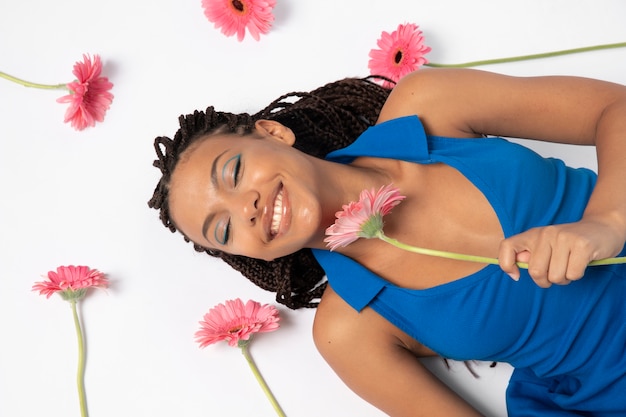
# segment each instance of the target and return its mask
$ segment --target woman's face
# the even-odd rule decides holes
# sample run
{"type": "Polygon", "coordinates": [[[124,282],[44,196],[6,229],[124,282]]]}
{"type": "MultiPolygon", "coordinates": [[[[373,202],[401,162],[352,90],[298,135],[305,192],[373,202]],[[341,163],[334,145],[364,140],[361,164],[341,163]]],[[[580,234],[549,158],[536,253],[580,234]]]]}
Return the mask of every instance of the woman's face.
{"type": "Polygon", "coordinates": [[[318,186],[311,157],[292,147],[295,139],[291,130],[278,123],[270,121],[259,121],[257,125],[257,135],[242,137],[226,134],[202,139],[182,156],[172,175],[169,193],[169,207],[173,222],[185,235],[198,245],[234,254],[269,260],[290,254],[323,238],[321,226],[321,210],[317,195],[318,186]]]}

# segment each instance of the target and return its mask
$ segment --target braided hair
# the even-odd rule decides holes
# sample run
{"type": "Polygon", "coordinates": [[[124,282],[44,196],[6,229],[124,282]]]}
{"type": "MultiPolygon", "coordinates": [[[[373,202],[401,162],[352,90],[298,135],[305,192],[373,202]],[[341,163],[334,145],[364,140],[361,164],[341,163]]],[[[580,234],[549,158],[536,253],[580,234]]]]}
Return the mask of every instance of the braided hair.
{"type": "MultiPolygon", "coordinates": [[[[262,119],[274,120],[290,128],[296,136],[295,148],[314,156],[322,158],[330,152],[348,146],[366,129],[374,124],[390,90],[382,87],[369,77],[364,79],[348,78],[325,85],[311,92],[293,92],[281,96],[264,109],[254,115],[219,112],[212,107],[179,117],[180,126],[173,139],[163,136],[155,138],[154,145],[158,159],[152,164],[160,170],[162,175],[148,204],[152,208],[159,210],[162,223],[174,233],[177,229],[170,216],[168,201],[168,191],[172,174],[183,153],[200,139],[216,133],[231,133],[235,141],[237,135],[247,135],[253,133],[255,121],[262,119]]],[[[326,286],[324,271],[315,259],[310,249],[304,248],[292,254],[270,261],[259,260],[206,248],[194,243],[195,250],[220,258],[264,290],[276,292],[276,301],[290,308],[315,307],[326,286]]],[[[187,242],[192,241],[182,234],[187,242]]]]}

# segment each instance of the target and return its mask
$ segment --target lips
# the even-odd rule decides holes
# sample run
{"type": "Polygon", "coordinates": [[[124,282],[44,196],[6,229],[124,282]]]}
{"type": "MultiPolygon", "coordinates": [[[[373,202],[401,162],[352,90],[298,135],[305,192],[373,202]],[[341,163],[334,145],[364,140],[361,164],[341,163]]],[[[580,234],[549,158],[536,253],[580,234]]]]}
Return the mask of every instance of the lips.
{"type": "Polygon", "coordinates": [[[286,232],[289,227],[291,212],[288,192],[280,182],[271,195],[270,195],[264,208],[264,226],[266,234],[268,240],[272,240],[286,232]]]}
{"type": "Polygon", "coordinates": [[[284,213],[283,200],[283,189],[282,184],[279,190],[274,201],[274,203],[271,220],[270,227],[270,236],[273,238],[279,233],[284,213]]]}

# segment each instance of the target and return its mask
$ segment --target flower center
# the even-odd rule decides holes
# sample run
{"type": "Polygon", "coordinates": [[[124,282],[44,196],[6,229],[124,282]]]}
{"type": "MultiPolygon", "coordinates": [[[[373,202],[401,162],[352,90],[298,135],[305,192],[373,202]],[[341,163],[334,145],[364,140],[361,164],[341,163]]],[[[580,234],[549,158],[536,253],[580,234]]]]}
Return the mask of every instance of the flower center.
{"type": "Polygon", "coordinates": [[[243,3],[241,1],[237,0],[232,0],[231,3],[232,5],[238,12],[243,13],[245,9],[245,7],[243,3]]]}
{"type": "Polygon", "coordinates": [[[402,50],[398,50],[395,55],[394,58],[395,65],[396,64],[400,64],[403,58],[403,54],[402,50]]]}
{"type": "Polygon", "coordinates": [[[244,326],[240,325],[229,329],[228,332],[228,333],[232,334],[236,333],[242,329],[243,327],[244,326]]]}

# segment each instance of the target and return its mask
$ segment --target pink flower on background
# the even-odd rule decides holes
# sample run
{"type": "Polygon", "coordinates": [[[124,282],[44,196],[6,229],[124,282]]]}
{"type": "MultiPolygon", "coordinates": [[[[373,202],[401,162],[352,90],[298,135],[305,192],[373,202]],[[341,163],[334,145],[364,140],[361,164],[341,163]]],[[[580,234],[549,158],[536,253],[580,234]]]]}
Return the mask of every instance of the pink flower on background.
{"type": "Polygon", "coordinates": [[[201,322],[201,329],[194,334],[201,348],[223,340],[228,342],[229,346],[236,346],[242,342],[249,341],[252,335],[256,333],[269,332],[278,329],[279,316],[276,307],[269,305],[263,305],[251,299],[244,304],[242,300],[238,298],[234,300],[229,300],[212,308],[203,318],[201,322]]]}
{"type": "Polygon", "coordinates": [[[358,202],[352,202],[342,206],[342,210],[336,213],[336,220],[334,224],[328,227],[325,232],[327,236],[324,240],[332,251],[338,248],[347,246],[361,237],[370,238],[376,237],[378,232],[382,232],[383,222],[382,217],[387,214],[398,204],[405,198],[396,187],[390,185],[386,185],[381,187],[378,191],[374,189],[362,191],[358,202]]]}
{"type": "Polygon", "coordinates": [[[95,55],[92,60],[88,55],[84,54],[82,62],[76,62],[73,71],[76,80],[67,84],[70,94],[59,98],[56,102],[63,103],[69,103],[70,105],[65,114],[64,122],[70,122],[72,127],[78,130],[83,130],[88,127],[94,127],[96,122],[102,122],[106,112],[109,108],[114,96],[108,91],[112,89],[113,85],[106,77],[101,77],[102,65],[99,55],[95,55]]]}
{"type": "Polygon", "coordinates": [[[85,296],[88,289],[93,287],[98,288],[106,288],[108,285],[108,281],[104,274],[95,269],[91,269],[86,266],[70,266],[59,266],[56,271],[49,271],[46,276],[47,280],[35,283],[32,288],[33,291],[39,291],[39,295],[44,295],[48,298],[55,293],[59,293],[63,299],[69,302],[71,307],[76,334],[78,342],[78,362],[77,383],[79,402],[81,417],[88,417],[88,410],[86,398],[85,382],[84,377],[85,373],[86,361],[84,337],[80,318],[78,313],[77,306],[78,302],[85,296]]]}
{"type": "Polygon", "coordinates": [[[221,28],[221,32],[226,36],[232,36],[237,33],[237,38],[240,42],[244,39],[246,27],[251,35],[257,42],[260,38],[260,34],[268,34],[274,19],[272,12],[276,2],[275,0],[202,0],[202,5],[204,9],[204,13],[208,20],[214,24],[216,28],[221,28]]]}
{"type": "Polygon", "coordinates": [[[107,288],[108,284],[108,280],[103,273],[95,269],[91,269],[86,266],[71,266],[59,266],[56,271],[49,271],[46,276],[47,280],[35,283],[32,288],[33,291],[39,291],[39,295],[45,295],[49,298],[55,293],[59,293],[65,300],[82,298],[85,294],[88,288],[107,288]]]}
{"type": "MultiPolygon", "coordinates": [[[[396,82],[409,73],[416,70],[421,66],[428,62],[424,55],[432,49],[425,45],[421,30],[414,24],[400,24],[395,32],[390,33],[383,31],[377,42],[378,49],[372,49],[369,54],[370,60],[368,66],[372,75],[382,75],[396,82]]],[[[385,81],[382,85],[390,89],[395,84],[385,81]]]]}
{"type": "Polygon", "coordinates": [[[251,299],[244,304],[242,300],[238,298],[233,300],[229,300],[210,309],[200,322],[201,329],[195,333],[196,340],[202,348],[223,340],[233,347],[239,347],[255,377],[279,417],[285,417],[285,414],[262,376],[249,351],[249,345],[254,333],[270,332],[278,329],[279,316],[276,307],[269,305],[263,305],[251,299]]]}

